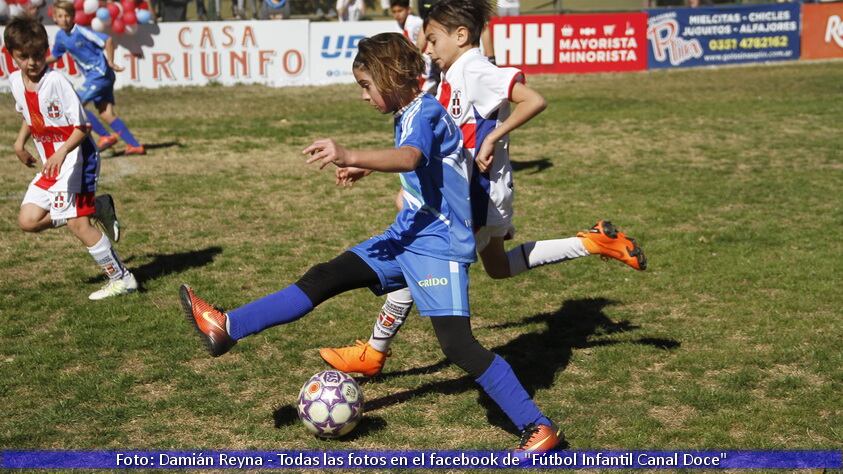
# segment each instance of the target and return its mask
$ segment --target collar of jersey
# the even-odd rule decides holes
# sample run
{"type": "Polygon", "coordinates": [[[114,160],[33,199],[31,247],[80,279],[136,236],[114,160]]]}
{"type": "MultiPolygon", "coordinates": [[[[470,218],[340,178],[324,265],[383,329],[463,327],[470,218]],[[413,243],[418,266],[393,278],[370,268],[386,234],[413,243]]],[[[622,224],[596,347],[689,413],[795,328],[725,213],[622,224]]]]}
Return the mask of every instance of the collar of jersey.
{"type": "Polygon", "coordinates": [[[482,54],[479,48],[473,48],[466,51],[459,57],[456,60],[448,69],[445,74],[446,81],[450,83],[456,74],[461,74],[462,65],[473,59],[475,57],[482,57],[482,54]]]}
{"type": "Polygon", "coordinates": [[[417,101],[421,99],[426,93],[427,92],[422,91],[409,103],[394,113],[394,118],[398,118],[417,101]]]}

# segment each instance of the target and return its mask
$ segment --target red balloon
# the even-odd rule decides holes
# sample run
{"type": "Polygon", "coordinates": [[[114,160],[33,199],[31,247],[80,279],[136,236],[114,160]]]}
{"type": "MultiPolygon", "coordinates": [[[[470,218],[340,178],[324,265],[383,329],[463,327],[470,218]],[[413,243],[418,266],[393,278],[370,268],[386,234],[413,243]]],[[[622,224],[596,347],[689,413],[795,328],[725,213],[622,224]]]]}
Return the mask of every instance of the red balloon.
{"type": "Polygon", "coordinates": [[[125,30],[125,25],[122,20],[123,19],[117,18],[112,21],[111,27],[112,31],[113,32],[117,34],[122,34],[125,30]]]}
{"type": "Polygon", "coordinates": [[[122,19],[124,24],[127,25],[133,25],[137,24],[137,19],[136,14],[134,10],[128,10],[123,14],[122,19]]]}
{"type": "Polygon", "coordinates": [[[124,9],[124,12],[134,10],[135,6],[135,1],[133,0],[122,0],[122,5],[124,9]]]}
{"type": "Polygon", "coordinates": [[[94,15],[88,16],[90,15],[85,14],[83,10],[77,10],[74,17],[74,22],[80,25],[85,26],[89,25],[94,15]]]}
{"type": "Polygon", "coordinates": [[[146,1],[142,1],[137,5],[137,9],[148,10],[149,10],[150,6],[149,5],[146,1]]]}
{"type": "Polygon", "coordinates": [[[74,8],[76,12],[77,13],[83,10],[84,4],[84,0],[74,0],[74,8]]]}
{"type": "Polygon", "coordinates": [[[108,3],[106,7],[109,11],[110,15],[112,19],[118,18],[120,14],[120,7],[115,3],[108,3]]]}
{"type": "Polygon", "coordinates": [[[48,6],[47,15],[47,16],[51,18],[55,15],[52,14],[54,13],[52,4],[48,6]]]}

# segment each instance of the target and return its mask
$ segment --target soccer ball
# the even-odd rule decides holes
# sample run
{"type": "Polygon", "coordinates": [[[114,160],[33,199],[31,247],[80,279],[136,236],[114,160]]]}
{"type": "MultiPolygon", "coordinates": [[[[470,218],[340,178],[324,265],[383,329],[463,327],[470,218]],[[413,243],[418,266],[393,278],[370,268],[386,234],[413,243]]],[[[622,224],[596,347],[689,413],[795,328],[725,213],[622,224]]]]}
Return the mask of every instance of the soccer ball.
{"type": "Polygon", "coordinates": [[[298,414],[301,420],[308,430],[320,438],[338,438],[351,432],[362,418],[364,399],[362,391],[354,379],[342,372],[334,370],[327,370],[319,373],[311,377],[300,390],[298,402],[298,414]]]}

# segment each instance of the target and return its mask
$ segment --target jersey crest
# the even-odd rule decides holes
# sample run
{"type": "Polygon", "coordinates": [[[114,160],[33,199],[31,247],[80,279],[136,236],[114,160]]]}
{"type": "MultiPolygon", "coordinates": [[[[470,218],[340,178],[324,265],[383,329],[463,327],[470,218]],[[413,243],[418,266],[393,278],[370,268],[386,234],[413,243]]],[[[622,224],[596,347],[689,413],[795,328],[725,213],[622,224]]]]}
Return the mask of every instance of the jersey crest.
{"type": "Polygon", "coordinates": [[[47,109],[47,116],[50,118],[55,119],[59,118],[62,114],[61,103],[58,98],[52,98],[49,102],[47,109]]]}
{"type": "Polygon", "coordinates": [[[461,90],[455,90],[452,95],[450,103],[449,112],[451,116],[457,119],[462,115],[462,109],[461,90]]]}

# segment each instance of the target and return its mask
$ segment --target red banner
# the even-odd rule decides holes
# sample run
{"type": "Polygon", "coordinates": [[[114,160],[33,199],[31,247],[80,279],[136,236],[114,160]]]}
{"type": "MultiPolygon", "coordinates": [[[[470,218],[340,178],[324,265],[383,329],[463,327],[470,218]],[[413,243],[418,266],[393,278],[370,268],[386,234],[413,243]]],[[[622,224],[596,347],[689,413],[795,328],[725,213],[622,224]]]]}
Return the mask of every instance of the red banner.
{"type": "Polygon", "coordinates": [[[843,3],[835,3],[826,5],[815,5],[803,4],[802,58],[806,59],[829,58],[836,58],[843,57],[843,3]]]}
{"type": "Polygon", "coordinates": [[[582,14],[547,16],[526,16],[494,18],[491,23],[497,64],[518,67],[526,73],[579,73],[646,70],[647,66],[647,48],[646,41],[647,13],[617,13],[613,14],[582,14]]]}

